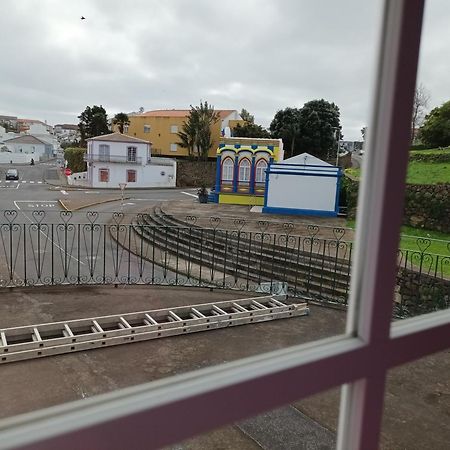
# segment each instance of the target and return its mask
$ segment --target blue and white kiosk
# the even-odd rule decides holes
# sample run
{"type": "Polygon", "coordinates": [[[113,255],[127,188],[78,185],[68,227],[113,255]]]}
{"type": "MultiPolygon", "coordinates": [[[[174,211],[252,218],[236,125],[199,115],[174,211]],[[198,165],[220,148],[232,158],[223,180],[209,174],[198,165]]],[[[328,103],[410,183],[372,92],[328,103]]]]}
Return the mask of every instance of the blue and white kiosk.
{"type": "Polygon", "coordinates": [[[266,184],[263,211],[264,213],[283,214],[310,215],[336,217],[339,211],[339,200],[340,182],[342,175],[341,169],[307,153],[303,153],[280,162],[271,162],[266,171],[266,184]]]}

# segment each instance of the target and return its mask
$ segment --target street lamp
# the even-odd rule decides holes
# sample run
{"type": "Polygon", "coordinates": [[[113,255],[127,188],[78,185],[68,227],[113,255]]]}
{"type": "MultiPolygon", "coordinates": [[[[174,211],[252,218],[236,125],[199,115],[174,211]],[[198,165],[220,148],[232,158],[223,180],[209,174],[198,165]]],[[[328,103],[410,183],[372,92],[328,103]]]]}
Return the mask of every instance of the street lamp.
{"type": "Polygon", "coordinates": [[[340,129],[337,127],[333,127],[332,129],[334,132],[334,137],[336,141],[337,145],[336,156],[336,166],[338,166],[339,160],[340,141],[340,129]]]}
{"type": "Polygon", "coordinates": [[[124,191],[127,185],[127,183],[119,183],[119,186],[121,190],[121,210],[123,213],[124,196],[124,191]]]}

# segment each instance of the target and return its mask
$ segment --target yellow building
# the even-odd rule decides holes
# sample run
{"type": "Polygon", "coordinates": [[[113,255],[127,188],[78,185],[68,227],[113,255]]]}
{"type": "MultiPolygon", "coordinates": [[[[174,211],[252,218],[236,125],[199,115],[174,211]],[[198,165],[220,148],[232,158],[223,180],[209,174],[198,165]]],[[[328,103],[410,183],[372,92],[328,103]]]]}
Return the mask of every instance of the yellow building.
{"type": "MultiPolygon", "coordinates": [[[[188,156],[188,150],[181,147],[178,143],[180,140],[177,133],[182,130],[183,123],[188,117],[190,110],[174,110],[158,110],[150,111],[140,114],[129,116],[129,125],[124,127],[124,134],[146,140],[152,142],[152,154],[157,156],[180,157],[184,157],[188,156]]],[[[209,155],[211,157],[216,157],[216,152],[219,142],[223,135],[229,135],[229,129],[235,127],[238,123],[245,124],[236,110],[216,110],[219,116],[220,120],[212,125],[211,130],[213,142],[209,155]]]]}
{"type": "Polygon", "coordinates": [[[263,206],[267,179],[267,169],[270,164],[281,162],[284,158],[283,143],[281,139],[246,138],[237,137],[221,139],[217,149],[217,161],[215,191],[213,195],[215,202],[220,203],[263,206]]]}

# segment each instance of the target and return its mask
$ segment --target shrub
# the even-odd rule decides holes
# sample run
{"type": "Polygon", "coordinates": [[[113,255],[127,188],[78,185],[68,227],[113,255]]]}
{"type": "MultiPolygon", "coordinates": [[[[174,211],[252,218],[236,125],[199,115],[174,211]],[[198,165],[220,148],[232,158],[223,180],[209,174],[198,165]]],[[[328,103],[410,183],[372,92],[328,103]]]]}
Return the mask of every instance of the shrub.
{"type": "Polygon", "coordinates": [[[74,147],[70,147],[65,149],[64,153],[64,157],[67,162],[67,166],[74,172],[83,172],[87,170],[87,166],[85,161],[83,159],[86,152],[85,148],[74,147]]]}

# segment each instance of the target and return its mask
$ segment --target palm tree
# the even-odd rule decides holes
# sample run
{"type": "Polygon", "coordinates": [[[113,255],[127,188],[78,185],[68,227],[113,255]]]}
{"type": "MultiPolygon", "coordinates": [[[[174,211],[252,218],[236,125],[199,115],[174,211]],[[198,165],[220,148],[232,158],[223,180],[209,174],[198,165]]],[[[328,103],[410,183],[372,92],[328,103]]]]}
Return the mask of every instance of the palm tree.
{"type": "Polygon", "coordinates": [[[127,114],[122,112],[116,114],[113,119],[113,124],[118,126],[119,131],[122,135],[124,132],[124,127],[129,124],[129,118],[127,114]]]}

